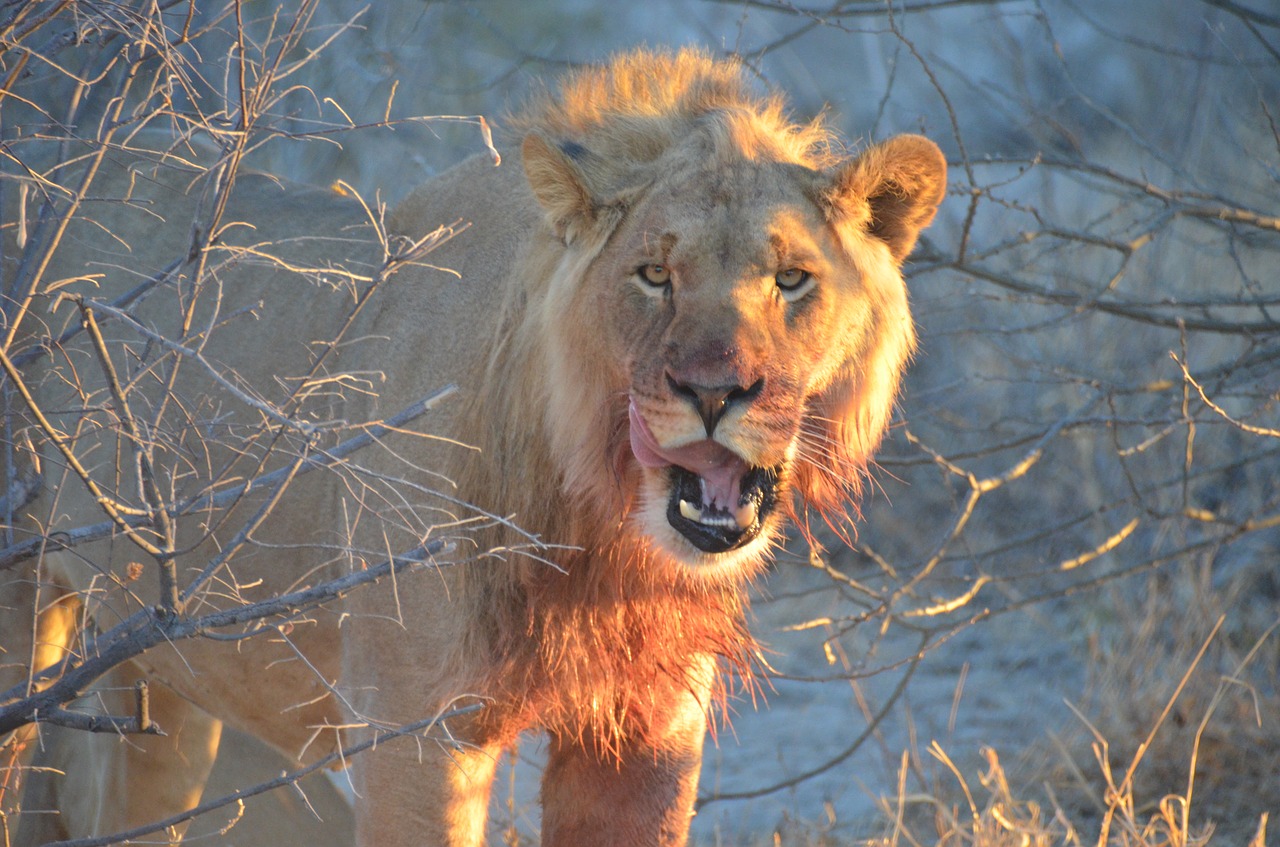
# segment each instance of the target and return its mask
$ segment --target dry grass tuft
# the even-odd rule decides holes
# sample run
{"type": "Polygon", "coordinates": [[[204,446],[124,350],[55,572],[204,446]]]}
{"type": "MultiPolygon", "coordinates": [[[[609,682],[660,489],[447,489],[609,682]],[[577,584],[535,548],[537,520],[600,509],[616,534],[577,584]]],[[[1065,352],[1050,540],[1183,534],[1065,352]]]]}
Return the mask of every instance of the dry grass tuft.
{"type": "MultiPolygon", "coordinates": [[[[940,788],[936,794],[909,795],[905,790],[907,769],[905,758],[897,798],[882,801],[882,811],[891,822],[882,835],[866,842],[869,847],[1080,847],[1199,847],[1213,843],[1244,844],[1209,824],[1198,824],[1192,821],[1190,795],[1167,794],[1154,804],[1142,803],[1134,793],[1132,781],[1116,780],[1117,772],[1108,765],[1108,746],[1103,742],[1098,745],[1102,773],[1096,784],[1104,801],[1100,816],[1071,814],[1057,800],[1051,787],[1044,785],[1049,800],[1044,804],[1016,794],[995,750],[983,749],[988,769],[978,777],[978,786],[971,787],[943,750],[935,745],[930,752],[949,768],[956,784],[940,788]],[[964,798],[950,801],[945,796],[964,798]]],[[[1248,847],[1266,847],[1267,812],[1262,812],[1256,820],[1248,847]]]]}
{"type": "MultiPolygon", "coordinates": [[[[1215,586],[1210,565],[1187,563],[1175,571],[1149,578],[1137,603],[1118,592],[1114,608],[1131,610],[1090,641],[1090,686],[1080,710],[1089,734],[1060,742],[1074,776],[1073,799],[1095,810],[1110,809],[1110,796],[1145,799],[1130,818],[1154,807],[1167,818],[1169,802],[1178,804],[1179,831],[1216,833],[1215,842],[1241,844],[1264,839],[1257,822],[1280,807],[1280,788],[1276,768],[1280,758],[1280,647],[1278,606],[1270,591],[1245,575],[1224,587],[1215,586]],[[1082,760],[1101,768],[1106,781],[1102,792],[1080,776],[1082,760]]],[[[1170,840],[1164,843],[1199,843],[1170,840]]]]}
{"type": "Polygon", "coordinates": [[[886,830],[868,843],[877,847],[1057,847],[1198,847],[1213,844],[1265,847],[1269,815],[1280,807],[1280,653],[1278,604],[1271,588],[1246,572],[1215,584],[1212,563],[1185,563],[1145,579],[1136,598],[1132,586],[1118,588],[1093,610],[1101,621],[1089,637],[1090,675],[1085,697],[1074,707],[1082,728],[1052,740],[1057,752],[1034,749],[1029,757],[1056,762],[1016,769],[1012,779],[992,748],[981,751],[987,765],[973,785],[936,741],[928,750],[938,765],[930,770],[903,754],[896,796],[879,802],[886,830]],[[909,772],[919,781],[928,769],[927,789],[913,793],[908,786],[909,772]]]}
{"type": "Polygon", "coordinates": [[[954,780],[953,784],[938,784],[934,792],[910,795],[907,790],[908,759],[905,754],[900,769],[897,798],[880,800],[882,813],[891,821],[884,834],[867,842],[874,847],[977,845],[988,847],[1048,847],[1062,842],[1062,836],[1068,832],[1054,816],[1046,817],[1039,803],[1016,798],[995,750],[985,747],[982,752],[989,768],[978,777],[979,785],[971,788],[960,769],[936,742],[929,749],[930,754],[944,766],[954,780]]]}

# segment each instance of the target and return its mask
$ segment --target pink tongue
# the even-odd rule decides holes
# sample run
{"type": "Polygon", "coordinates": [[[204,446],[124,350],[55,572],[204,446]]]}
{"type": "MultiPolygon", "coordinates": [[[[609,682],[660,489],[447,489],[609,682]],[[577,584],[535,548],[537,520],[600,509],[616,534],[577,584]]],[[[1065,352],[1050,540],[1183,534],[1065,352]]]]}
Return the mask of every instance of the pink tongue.
{"type": "Polygon", "coordinates": [[[697,475],[704,481],[707,504],[732,512],[738,508],[741,491],[741,479],[750,467],[733,452],[713,440],[707,439],[669,450],[660,447],[632,401],[629,406],[630,440],[633,453],[638,461],[646,467],[664,467],[675,465],[697,475]]]}

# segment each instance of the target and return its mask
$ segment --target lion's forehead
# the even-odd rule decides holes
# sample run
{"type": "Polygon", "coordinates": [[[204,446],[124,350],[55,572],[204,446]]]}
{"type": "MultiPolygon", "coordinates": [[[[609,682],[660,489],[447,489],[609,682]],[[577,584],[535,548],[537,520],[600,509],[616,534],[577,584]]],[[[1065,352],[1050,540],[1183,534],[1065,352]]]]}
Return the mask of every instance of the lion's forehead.
{"type": "Polygon", "coordinates": [[[762,162],[739,159],[728,163],[701,163],[689,168],[678,167],[660,175],[649,193],[650,197],[661,203],[698,212],[706,212],[721,209],[737,210],[740,214],[746,210],[787,206],[806,207],[816,212],[812,191],[813,172],[775,162],[762,162]]]}
{"type": "Polygon", "coordinates": [[[636,211],[624,243],[631,252],[662,262],[713,263],[722,271],[753,268],[770,274],[795,265],[819,265],[841,260],[841,253],[817,206],[799,187],[774,180],[772,190],[717,196],[703,184],[677,185],[654,192],[636,211]]]}

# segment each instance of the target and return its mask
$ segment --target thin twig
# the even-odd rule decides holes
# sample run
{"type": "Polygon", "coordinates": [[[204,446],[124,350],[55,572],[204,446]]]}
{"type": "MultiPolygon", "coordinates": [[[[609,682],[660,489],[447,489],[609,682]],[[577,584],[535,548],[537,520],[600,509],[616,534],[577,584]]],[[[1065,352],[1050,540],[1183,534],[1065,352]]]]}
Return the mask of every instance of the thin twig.
{"type": "MultiPolygon", "coordinates": [[[[333,752],[302,768],[261,783],[203,803],[191,809],[168,818],[129,830],[98,837],[52,842],[45,847],[103,847],[137,839],[143,836],[162,831],[207,813],[284,786],[294,785],[311,774],[342,763],[359,754],[396,739],[423,734],[448,720],[472,714],[482,709],[485,704],[474,704],[452,708],[444,713],[390,729],[373,729],[373,736],[367,740],[333,752]]],[[[439,745],[454,745],[458,743],[447,738],[426,736],[439,745]]]]}
{"type": "MultiPolygon", "coordinates": [[[[31,675],[34,681],[55,679],[50,685],[33,694],[27,694],[29,684],[24,682],[0,694],[0,735],[39,720],[41,715],[81,696],[91,684],[111,669],[161,643],[170,643],[203,635],[207,632],[277,618],[282,624],[346,595],[353,590],[415,567],[441,568],[435,558],[449,548],[445,542],[433,540],[379,564],[322,582],[312,587],[194,617],[169,617],[158,607],[141,610],[99,636],[86,635],[82,662],[70,659],[31,675]]],[[[261,627],[256,632],[275,632],[275,627],[261,627]]],[[[465,559],[447,562],[450,566],[461,564],[465,559]]]]}

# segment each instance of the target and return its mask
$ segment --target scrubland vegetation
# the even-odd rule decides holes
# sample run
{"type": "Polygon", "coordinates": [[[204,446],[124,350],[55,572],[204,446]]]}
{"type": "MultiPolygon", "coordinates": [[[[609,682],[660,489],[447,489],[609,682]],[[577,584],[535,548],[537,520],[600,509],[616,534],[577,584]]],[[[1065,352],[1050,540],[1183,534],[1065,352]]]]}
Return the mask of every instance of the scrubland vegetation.
{"type": "MultiPolygon", "coordinates": [[[[6,362],[40,354],[18,343],[43,318],[17,306],[71,217],[93,217],[92,163],[144,144],[207,183],[214,206],[249,169],[360,194],[374,210],[449,163],[486,148],[490,124],[502,147],[504,108],[564,69],[643,41],[737,54],[806,114],[826,108],[851,139],[919,130],[942,144],[951,165],[950,195],[907,269],[922,344],[853,539],[821,533],[823,550],[793,544],[759,592],[758,626],[775,679],[758,681],[759,713],[743,698],[705,766],[696,844],[1133,845],[1266,844],[1280,806],[1280,199],[1280,15],[1259,0],[1152,0],[1123,4],[989,0],[608,3],[430,2],[122,2],[0,2],[0,194],[3,200],[6,362]]],[[[195,825],[239,844],[326,836],[288,785],[290,811],[219,804],[195,825]]],[[[494,842],[536,844],[527,788],[538,753],[524,750],[494,812],[494,842]]],[[[18,786],[51,775],[19,763],[13,735],[0,752],[0,846],[19,830],[18,786]]],[[[78,536],[28,539],[6,532],[0,574],[78,536]]],[[[69,695],[47,710],[43,732],[86,732],[69,695]]],[[[14,526],[30,481],[10,469],[2,522],[14,526]]],[[[134,591],[159,603],[165,576],[141,565],[134,591]]],[[[20,725],[14,689],[0,696],[0,728],[20,725]]],[[[271,621],[277,607],[249,608],[243,619],[271,621]]],[[[195,232],[191,250],[208,248],[211,234],[195,232]]],[[[340,816],[337,796],[314,805],[340,816]]],[[[7,380],[6,409],[22,402],[7,380]]],[[[6,437],[9,457],[27,447],[6,437]]]]}

